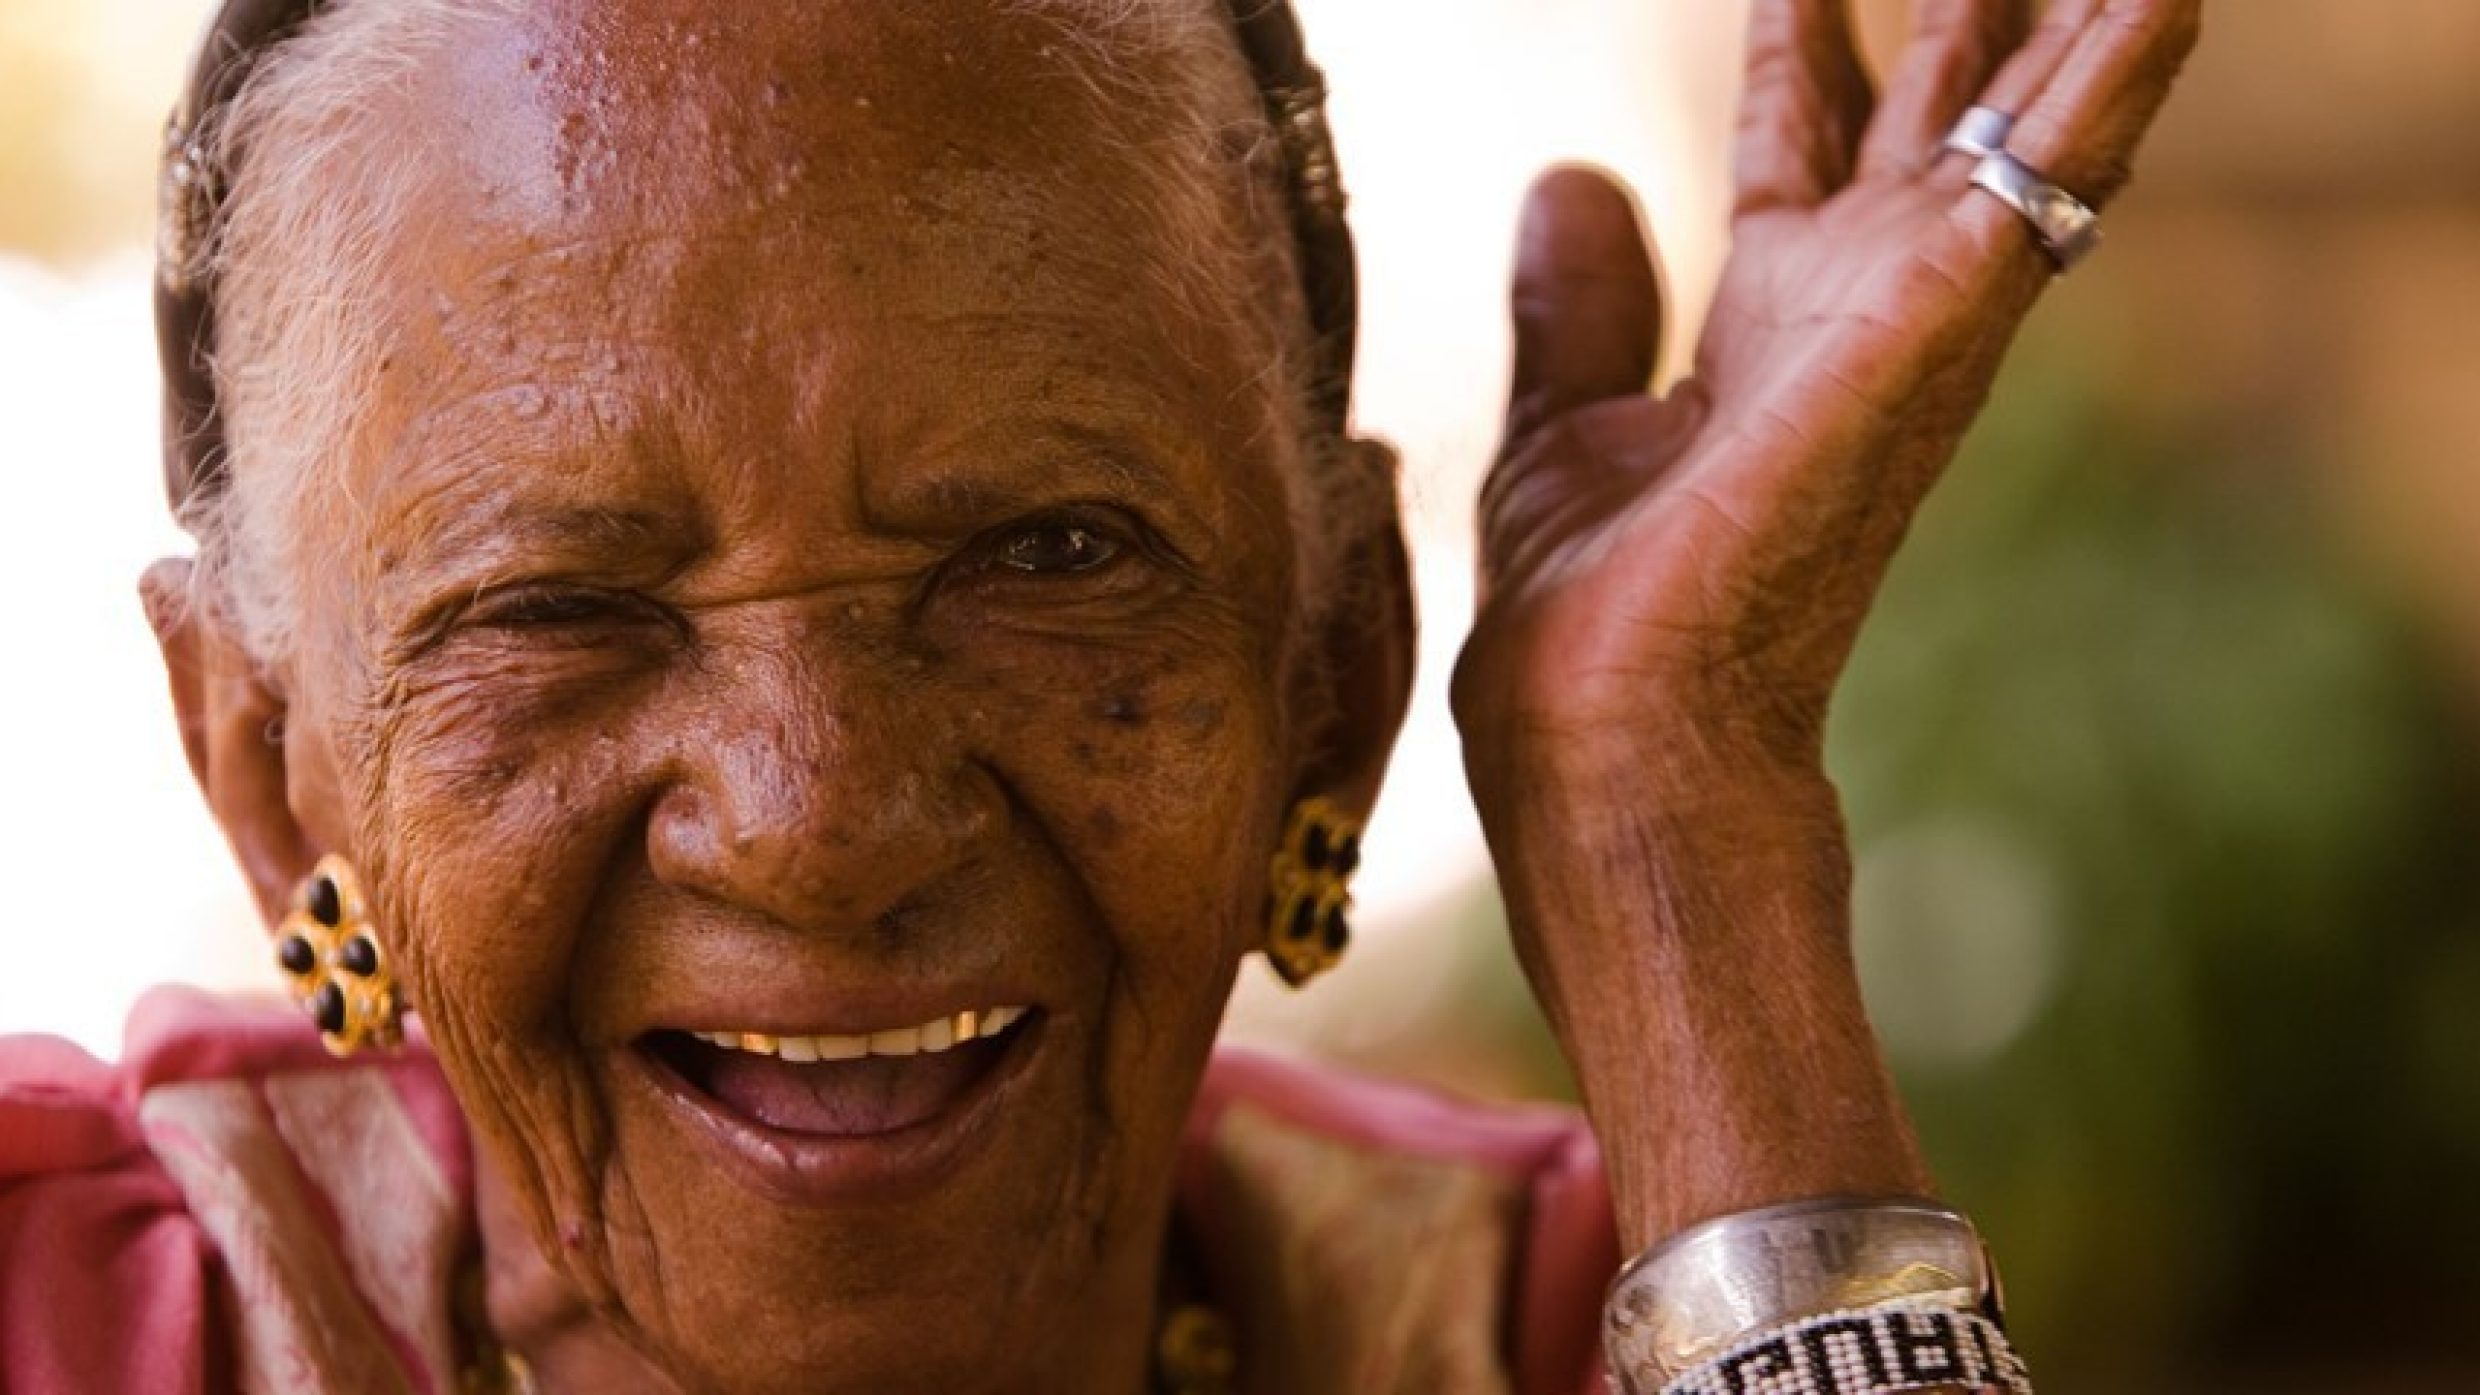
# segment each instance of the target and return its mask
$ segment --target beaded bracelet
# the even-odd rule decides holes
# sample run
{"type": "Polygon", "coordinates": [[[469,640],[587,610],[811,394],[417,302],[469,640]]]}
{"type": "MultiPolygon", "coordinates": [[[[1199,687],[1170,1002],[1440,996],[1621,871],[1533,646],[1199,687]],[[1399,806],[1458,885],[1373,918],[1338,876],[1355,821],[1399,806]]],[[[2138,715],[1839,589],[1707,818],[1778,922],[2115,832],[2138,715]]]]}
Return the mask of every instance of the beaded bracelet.
{"type": "Polygon", "coordinates": [[[1945,1388],[2002,1389],[2014,1395],[2034,1395],[2028,1372],[1998,1324],[1978,1314],[1938,1305],[1897,1303],[1868,1309],[1824,1314],[1768,1330],[1666,1385],[1661,1395],[1889,1395],[1945,1388]]]}

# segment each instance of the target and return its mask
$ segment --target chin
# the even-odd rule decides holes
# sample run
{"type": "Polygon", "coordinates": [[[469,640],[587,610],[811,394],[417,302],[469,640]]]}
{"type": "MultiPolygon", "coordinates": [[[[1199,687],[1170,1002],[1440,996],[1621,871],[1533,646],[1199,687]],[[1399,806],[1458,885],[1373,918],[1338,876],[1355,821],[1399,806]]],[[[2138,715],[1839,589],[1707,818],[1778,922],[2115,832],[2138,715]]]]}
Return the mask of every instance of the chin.
{"type": "Polygon", "coordinates": [[[630,1337],[690,1391],[907,1392],[1070,1388],[1085,1305],[1113,1301],[1112,1255],[1151,1253],[1169,1203],[1169,1168],[1156,1188],[1123,1185],[1131,1161],[1072,1025],[1033,1009],[991,1035],[892,1068],[866,1060],[753,1066],[736,1047],[656,1033],[612,1054],[599,1072],[614,1129],[601,1210],[606,1291],[630,1337]],[[807,1103],[785,1092],[790,1083],[841,1068],[807,1103]]]}

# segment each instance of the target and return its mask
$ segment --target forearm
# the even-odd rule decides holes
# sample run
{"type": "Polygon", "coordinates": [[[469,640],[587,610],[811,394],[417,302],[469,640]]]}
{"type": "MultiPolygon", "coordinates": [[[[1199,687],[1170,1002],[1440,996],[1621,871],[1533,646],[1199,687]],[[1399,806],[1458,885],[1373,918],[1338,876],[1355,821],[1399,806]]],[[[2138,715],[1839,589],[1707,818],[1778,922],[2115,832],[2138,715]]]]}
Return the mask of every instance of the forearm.
{"type": "Polygon", "coordinates": [[[1658,759],[1596,759],[1527,780],[1490,823],[1510,918],[1536,976],[1605,1153],[1625,1252],[1636,1253],[1699,1221],[1794,1199],[1831,1196],[1928,1196],[1933,1185],[1864,1013],[1850,949],[1848,844],[1838,805],[1824,779],[1762,776],[1756,763],[1686,772],[1674,746],[1658,759]]]}
{"type": "Polygon", "coordinates": [[[1624,1241],[1637,1250],[1702,1219],[1804,1196],[1926,1194],[1932,1184],[1863,1012],[1849,939],[1849,859],[1840,813],[1823,778],[1762,775],[1763,763],[1683,759],[1676,745],[1648,757],[1549,761],[1514,781],[1489,820],[1510,916],[1606,1152],[1624,1241]]]}

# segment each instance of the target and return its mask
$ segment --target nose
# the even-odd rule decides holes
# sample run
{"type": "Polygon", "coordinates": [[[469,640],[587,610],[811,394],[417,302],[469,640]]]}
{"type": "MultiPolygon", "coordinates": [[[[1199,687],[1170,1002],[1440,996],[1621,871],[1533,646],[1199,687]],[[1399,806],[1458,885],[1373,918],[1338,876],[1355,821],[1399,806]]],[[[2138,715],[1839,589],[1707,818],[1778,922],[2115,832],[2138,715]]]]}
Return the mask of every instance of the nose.
{"type": "Polygon", "coordinates": [[[812,637],[809,642],[716,656],[698,685],[677,762],[679,772],[651,810],[648,834],[651,866],[660,881],[802,930],[864,932],[891,925],[899,911],[983,854],[1005,822],[1005,798],[992,777],[972,761],[954,723],[917,675],[812,637]]]}

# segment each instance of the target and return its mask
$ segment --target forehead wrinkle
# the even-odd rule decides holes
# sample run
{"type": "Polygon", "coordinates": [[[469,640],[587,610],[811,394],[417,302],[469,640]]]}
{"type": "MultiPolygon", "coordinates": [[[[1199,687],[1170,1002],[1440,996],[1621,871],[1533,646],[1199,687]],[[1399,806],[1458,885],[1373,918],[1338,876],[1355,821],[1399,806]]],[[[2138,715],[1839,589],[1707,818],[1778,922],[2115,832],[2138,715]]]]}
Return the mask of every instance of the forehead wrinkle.
{"type": "Polygon", "coordinates": [[[664,0],[578,0],[474,16],[480,27],[426,75],[415,105],[449,113],[462,140],[446,162],[481,203],[538,230],[632,218],[658,228],[725,209],[781,219],[828,211],[810,200],[838,191],[840,173],[875,195],[892,172],[923,215],[934,220],[951,204],[985,213],[997,192],[1045,217],[1093,140],[1071,68],[1044,30],[985,0],[772,6],[737,23],[716,23],[711,9],[664,0]]]}
{"type": "MultiPolygon", "coordinates": [[[[1113,269],[1098,253],[1089,261],[1078,256],[1079,238],[1049,238],[1059,222],[1043,180],[1011,177],[968,210],[955,208],[935,217],[909,217],[896,224],[900,235],[872,244],[857,235],[886,213],[884,193],[826,178],[802,189],[803,206],[718,206],[710,200],[670,210],[645,210],[598,220],[593,227],[508,216],[463,201],[474,193],[434,167],[422,181],[425,234],[447,245],[496,253],[452,260],[436,284],[444,294],[467,293],[486,303],[549,280],[582,262],[604,264],[602,279],[616,284],[693,282],[702,271],[741,269],[722,245],[797,255],[811,272],[823,278],[849,279],[872,258],[892,253],[909,282],[938,267],[933,250],[945,244],[970,253],[987,276],[994,251],[1019,252],[1005,263],[1051,279],[1070,279],[1064,267],[1099,274],[1113,269]],[[506,252],[475,236],[479,229],[505,234],[518,245],[506,252]],[[822,261],[821,250],[843,255],[822,261]]],[[[929,199],[908,193],[915,214],[929,199]]]]}
{"type": "MultiPolygon", "coordinates": [[[[903,267],[903,275],[871,275],[818,254],[814,229],[793,230],[754,215],[691,234],[669,232],[583,237],[472,265],[451,259],[428,284],[442,286],[428,315],[407,296],[396,301],[394,345],[436,336],[461,370],[525,373],[624,349],[653,350],[692,372],[707,371],[745,387],[753,370],[793,385],[802,401],[821,397],[809,359],[832,360],[839,336],[820,328],[865,332],[894,325],[923,327],[974,348],[1030,337],[1029,352],[1054,364],[1069,360],[1063,346],[1124,340],[1128,327],[1096,303],[1095,287],[1057,266],[1020,273],[993,258],[987,228],[959,234],[952,246],[895,246],[883,260],[903,267]],[[801,266],[797,287],[766,268],[801,266]]],[[[438,241],[473,249],[469,228],[438,241]]],[[[1124,352],[1106,371],[1122,375],[1131,367],[1124,352]]]]}

